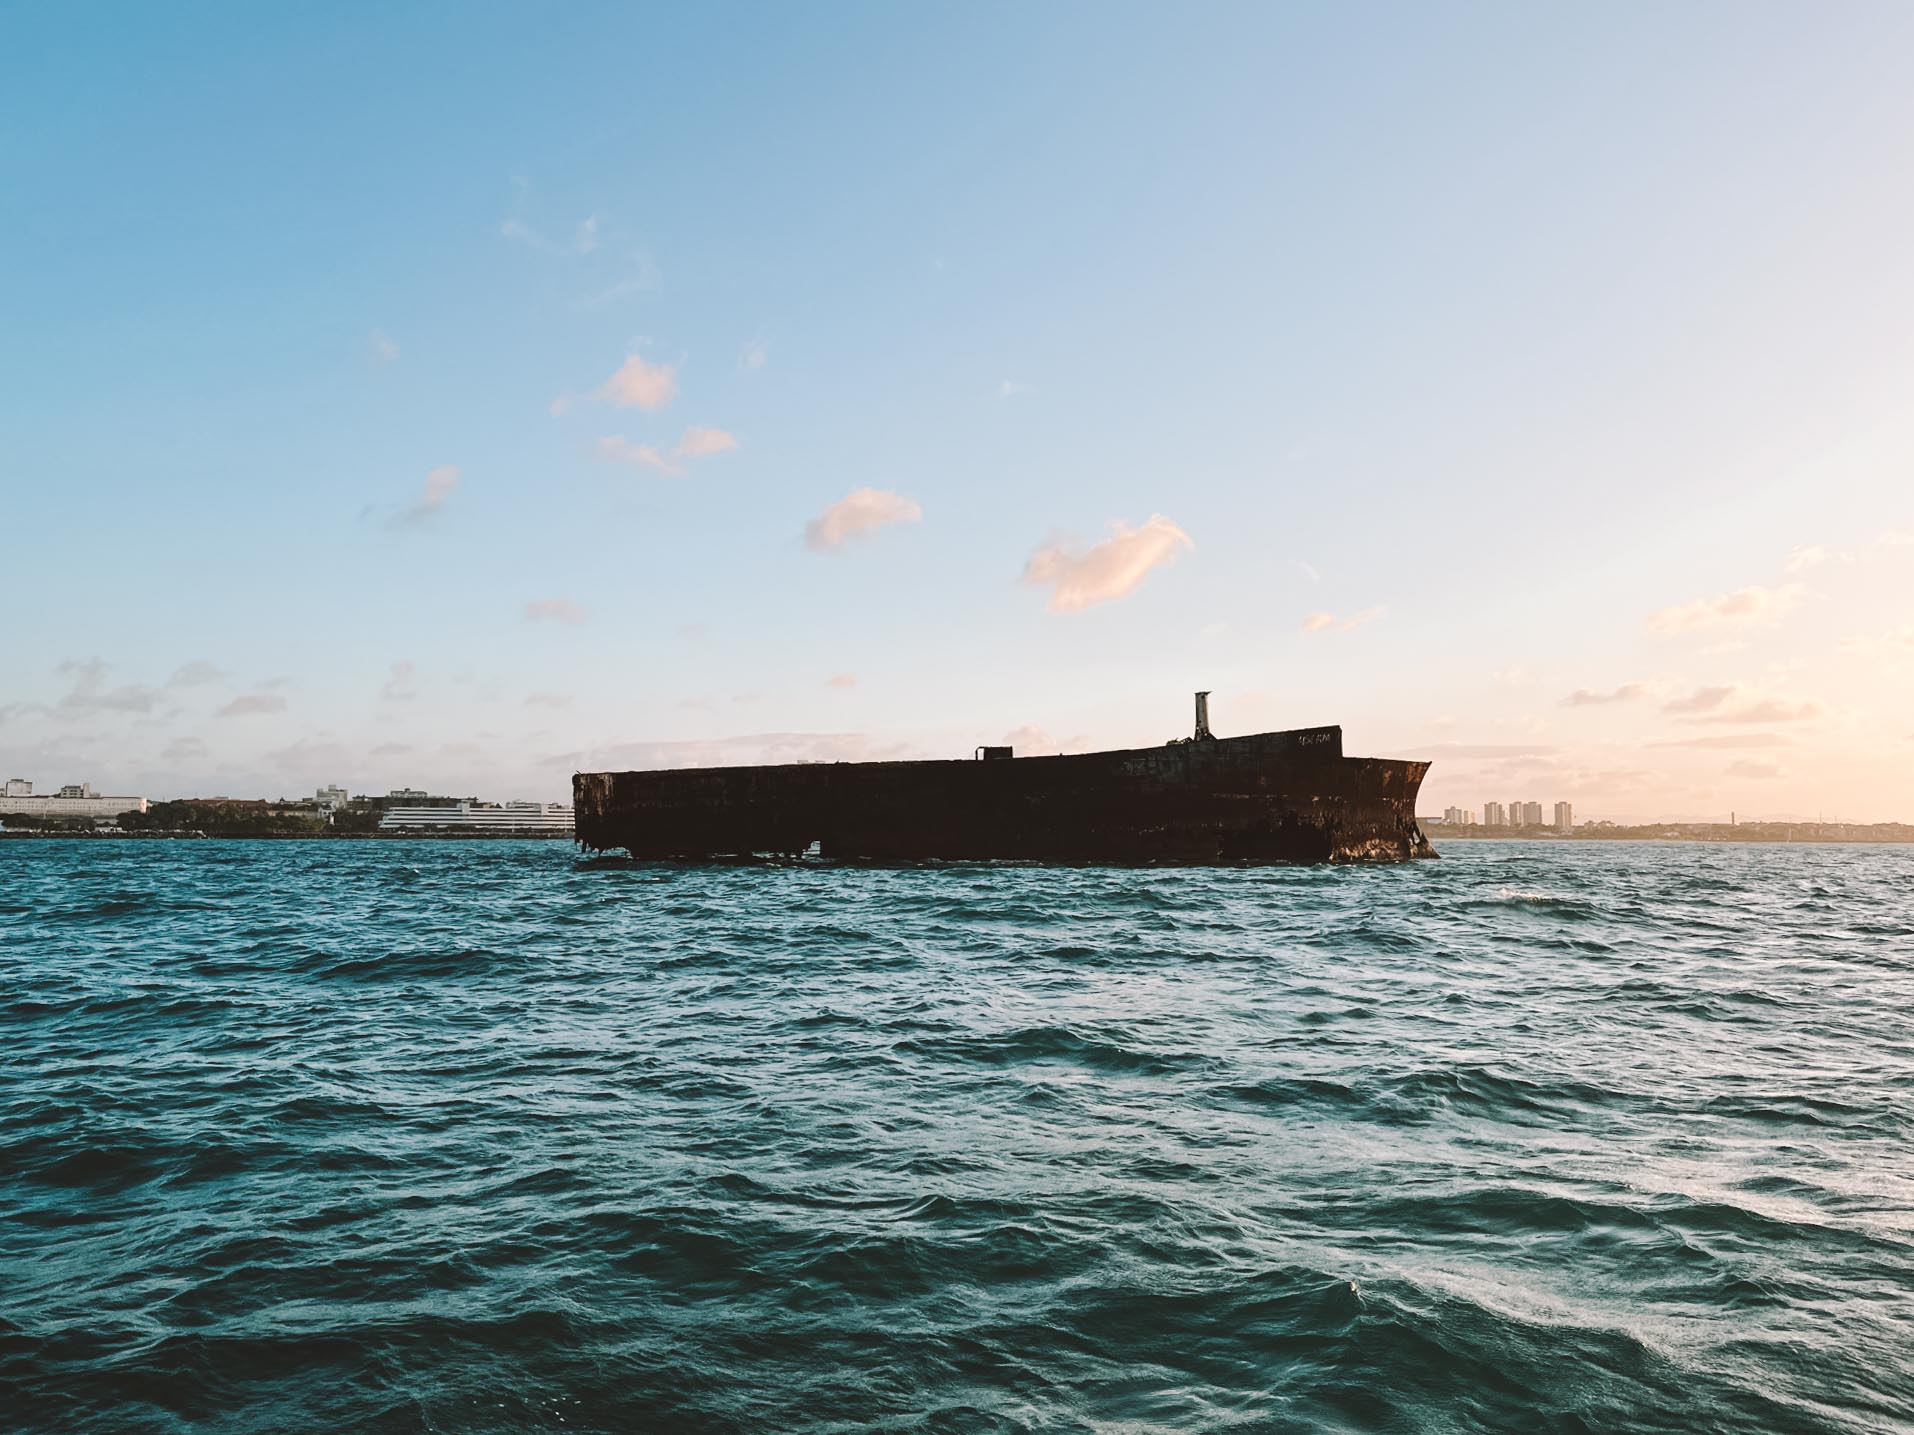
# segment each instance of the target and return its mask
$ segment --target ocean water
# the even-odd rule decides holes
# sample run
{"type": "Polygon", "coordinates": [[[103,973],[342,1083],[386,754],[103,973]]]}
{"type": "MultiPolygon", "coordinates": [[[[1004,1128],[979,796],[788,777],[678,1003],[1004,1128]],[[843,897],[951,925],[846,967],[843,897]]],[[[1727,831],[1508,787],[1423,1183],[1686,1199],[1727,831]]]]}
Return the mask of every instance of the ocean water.
{"type": "Polygon", "coordinates": [[[1456,843],[1441,861],[1380,869],[582,868],[560,843],[0,842],[0,1428],[57,1431],[1894,1431],[1914,1424],[1914,848],[1456,843]]]}

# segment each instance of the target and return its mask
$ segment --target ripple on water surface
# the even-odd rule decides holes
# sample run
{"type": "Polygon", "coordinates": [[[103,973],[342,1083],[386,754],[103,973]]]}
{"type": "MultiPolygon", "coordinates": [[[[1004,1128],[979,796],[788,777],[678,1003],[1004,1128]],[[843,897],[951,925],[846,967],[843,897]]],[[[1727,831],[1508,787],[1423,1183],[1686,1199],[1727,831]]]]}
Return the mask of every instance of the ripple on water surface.
{"type": "Polygon", "coordinates": [[[0,1388],[15,1426],[44,1430],[1031,1429],[1881,1431],[1914,1421],[1914,850],[1874,848],[1461,844],[1442,861],[1387,869],[585,868],[552,843],[12,843],[0,849],[0,1388]]]}

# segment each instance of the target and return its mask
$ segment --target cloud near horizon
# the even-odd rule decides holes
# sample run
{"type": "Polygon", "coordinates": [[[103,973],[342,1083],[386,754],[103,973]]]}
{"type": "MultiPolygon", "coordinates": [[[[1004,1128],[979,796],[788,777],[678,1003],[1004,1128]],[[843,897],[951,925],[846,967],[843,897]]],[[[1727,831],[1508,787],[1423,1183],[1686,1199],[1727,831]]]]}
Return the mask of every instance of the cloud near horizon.
{"type": "Polygon", "coordinates": [[[853,491],[806,524],[803,537],[808,548],[820,552],[839,550],[849,540],[863,537],[881,528],[900,523],[922,521],[922,509],[918,503],[891,490],[880,490],[867,486],[853,491]]]}
{"type": "Polygon", "coordinates": [[[1772,588],[1752,585],[1712,598],[1699,599],[1661,609],[1647,616],[1643,623],[1652,631],[1672,635],[1719,626],[1737,626],[1775,622],[1798,605],[1807,592],[1804,583],[1792,582],[1772,588]]]}
{"type": "Polygon", "coordinates": [[[1193,541],[1178,525],[1160,513],[1154,513],[1137,529],[1120,520],[1112,521],[1110,537],[1084,551],[1075,550],[1058,541],[1040,548],[1027,562],[1022,579],[1027,585],[1052,589],[1046,608],[1053,612],[1071,612],[1128,595],[1156,568],[1173,562],[1182,551],[1193,549],[1193,541]]]}
{"type": "Polygon", "coordinates": [[[1375,606],[1340,620],[1331,611],[1315,611],[1304,618],[1300,627],[1305,633],[1335,632],[1349,632],[1383,617],[1386,611],[1382,606],[1375,606]]]}
{"type": "Polygon", "coordinates": [[[539,759],[539,766],[588,770],[740,766],[769,764],[890,760],[918,755],[904,742],[879,742],[866,733],[815,733],[767,732],[706,739],[623,742],[606,746],[554,754],[539,759]]]}
{"type": "Polygon", "coordinates": [[[1777,698],[1765,695],[1739,683],[1698,688],[1684,697],[1673,698],[1662,704],[1662,711],[1680,716],[1682,721],[1696,724],[1757,725],[1802,722],[1820,717],[1825,710],[1820,702],[1777,698]]]}
{"type": "Polygon", "coordinates": [[[1562,700],[1562,705],[1572,707],[1597,706],[1636,701],[1648,695],[1652,689],[1646,684],[1632,681],[1607,692],[1603,692],[1584,688],[1576,690],[1562,700]]]}
{"type": "Polygon", "coordinates": [[[382,685],[379,696],[384,701],[409,701],[417,696],[414,680],[416,673],[415,663],[408,659],[395,661],[390,667],[387,681],[382,685]]]}
{"type": "Polygon", "coordinates": [[[211,662],[204,660],[192,660],[177,667],[168,679],[167,686],[172,687],[199,686],[215,682],[226,675],[211,662]]]}
{"type": "Polygon", "coordinates": [[[1654,741],[1647,745],[1656,748],[1684,748],[1720,750],[1754,748],[1791,745],[1792,740],[1783,734],[1773,733],[1749,733],[1713,735],[1700,737],[1654,741]]]}
{"type": "Polygon", "coordinates": [[[216,711],[215,716],[221,718],[275,714],[286,711],[287,704],[284,698],[274,694],[249,694],[236,697],[216,711]]]}
{"type": "MultiPolygon", "coordinates": [[[[54,705],[52,712],[63,719],[106,713],[149,714],[161,706],[163,694],[144,683],[129,683],[110,688],[106,685],[107,663],[97,658],[85,660],[66,660],[57,665],[55,671],[71,680],[72,686],[54,705]]],[[[37,705],[19,705],[24,710],[46,711],[37,705]]]]}

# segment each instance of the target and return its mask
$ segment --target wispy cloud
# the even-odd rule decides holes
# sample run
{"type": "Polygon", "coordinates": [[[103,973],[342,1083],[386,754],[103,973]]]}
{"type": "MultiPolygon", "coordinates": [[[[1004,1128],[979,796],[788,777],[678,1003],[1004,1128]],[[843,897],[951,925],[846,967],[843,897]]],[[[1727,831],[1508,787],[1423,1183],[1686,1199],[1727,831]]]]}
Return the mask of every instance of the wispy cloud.
{"type": "Polygon", "coordinates": [[[1841,652],[1864,658],[1898,658],[1914,656],[1914,623],[1871,635],[1853,635],[1843,638],[1838,645],[1841,652]]]}
{"type": "Polygon", "coordinates": [[[1665,712],[1681,716],[1684,722],[1731,725],[1770,725],[1810,721],[1821,716],[1825,710],[1820,703],[1809,700],[1794,700],[1768,696],[1738,683],[1699,688],[1682,697],[1671,699],[1662,705],[1665,712]]]}
{"type": "Polygon", "coordinates": [[[824,685],[831,688],[846,689],[856,687],[858,680],[855,674],[848,673],[836,673],[826,679],[824,685]]]}
{"type": "Polygon", "coordinates": [[[1763,699],[1726,708],[1689,720],[1700,723],[1743,725],[1783,724],[1811,721],[1823,715],[1825,708],[1816,701],[1793,701],[1778,699],[1763,699]]]}
{"type": "Polygon", "coordinates": [[[603,460],[645,469],[667,476],[681,476],[685,471],[684,462],[705,458],[735,449],[739,446],[736,437],[723,429],[703,426],[693,426],[686,429],[678,444],[667,453],[650,444],[634,442],[621,435],[610,435],[599,438],[596,448],[598,455],[603,460]]]}
{"type": "Polygon", "coordinates": [[[1016,382],[1008,378],[1003,378],[1000,382],[997,392],[999,399],[1008,399],[1030,395],[1034,391],[1030,386],[1016,382]]]}
{"type": "Polygon", "coordinates": [[[1833,556],[1828,549],[1821,545],[1798,545],[1790,551],[1785,562],[1786,571],[1792,573],[1808,571],[1826,562],[1833,556]]]}
{"type": "Polygon", "coordinates": [[[1084,751],[1089,748],[1092,739],[1082,734],[1060,740],[1055,738],[1043,727],[1033,724],[1024,724],[1002,735],[1001,744],[1012,748],[1016,754],[1026,756],[1058,755],[1068,752],[1084,751]]]}
{"type": "Polygon", "coordinates": [[[393,663],[389,670],[388,678],[381,688],[379,696],[384,701],[410,701],[418,695],[415,684],[416,671],[415,664],[408,658],[393,663]]]}
{"type": "MultiPolygon", "coordinates": [[[[68,659],[59,664],[55,671],[69,679],[71,686],[53,705],[52,712],[56,717],[73,718],[115,713],[148,714],[161,707],[164,697],[160,691],[141,683],[107,685],[108,664],[97,658],[83,660],[68,659]]],[[[18,711],[47,711],[35,705],[15,705],[18,711]]]]}
{"type": "Polygon", "coordinates": [[[596,216],[589,216],[574,225],[571,240],[564,242],[555,240],[522,217],[530,185],[519,179],[515,184],[512,213],[500,223],[499,232],[502,238],[551,256],[576,257],[590,254],[600,246],[599,222],[596,216]]]}
{"type": "Polygon", "coordinates": [[[1636,701],[1649,695],[1652,689],[1646,684],[1632,681],[1607,692],[1583,688],[1576,690],[1562,700],[1562,706],[1577,707],[1607,705],[1636,701]]]}
{"type": "Polygon", "coordinates": [[[882,760],[912,756],[910,748],[904,743],[879,741],[864,733],[810,733],[772,732],[685,741],[630,742],[548,755],[539,764],[548,767],[603,770],[882,760]]]}
{"type": "Polygon", "coordinates": [[[831,551],[841,548],[846,541],[864,536],[883,527],[899,523],[922,521],[922,509],[918,503],[891,490],[879,490],[868,486],[855,490],[808,522],[804,531],[805,543],[814,551],[831,551]]]}
{"type": "Polygon", "coordinates": [[[745,341],[741,346],[738,363],[738,367],[741,372],[753,372],[763,369],[768,361],[769,343],[764,338],[753,338],[745,341]]]}
{"type": "Polygon", "coordinates": [[[1054,612],[1070,612],[1120,598],[1134,590],[1154,569],[1172,563],[1180,553],[1195,546],[1189,536],[1165,515],[1153,514],[1138,528],[1119,520],[1111,523],[1111,536],[1083,551],[1058,541],[1040,548],[1027,562],[1022,579],[1028,585],[1052,589],[1047,608],[1054,612]]]}
{"type": "Polygon", "coordinates": [[[1385,607],[1375,606],[1341,619],[1329,611],[1314,612],[1305,617],[1301,625],[1303,631],[1312,633],[1333,632],[1338,633],[1349,632],[1382,618],[1386,612],[1385,607]]]}
{"type": "Polygon", "coordinates": [[[677,456],[688,459],[697,459],[736,449],[739,443],[734,435],[720,428],[704,426],[691,426],[686,429],[675,450],[677,456]]]}
{"type": "Polygon", "coordinates": [[[430,519],[441,512],[460,484],[460,469],[454,465],[441,465],[430,470],[426,475],[420,495],[398,515],[394,522],[398,526],[414,525],[430,519]]]}
{"type": "Polygon", "coordinates": [[[560,597],[532,600],[525,605],[524,615],[527,620],[536,622],[545,621],[557,622],[569,625],[580,625],[586,621],[587,614],[585,609],[568,599],[560,597]]]}
{"type": "Polygon", "coordinates": [[[1672,635],[1724,625],[1739,626],[1774,622],[1797,606],[1806,593],[1805,585],[1795,582],[1774,587],[1750,586],[1711,598],[1704,598],[1658,610],[1644,620],[1650,631],[1672,635]]]}
{"type": "Polygon", "coordinates": [[[215,682],[223,677],[224,673],[210,662],[203,660],[194,660],[178,666],[169,678],[167,685],[173,688],[199,686],[215,682]]]}
{"type": "Polygon", "coordinates": [[[648,293],[657,289],[661,282],[660,270],[653,256],[645,250],[633,250],[628,255],[625,275],[583,301],[583,307],[596,308],[639,294],[648,293]]]}
{"type": "Polygon", "coordinates": [[[1409,757],[1437,757],[1459,760],[1495,760],[1544,758],[1558,753],[1562,750],[1555,746],[1538,744],[1491,744],[1448,742],[1422,743],[1413,748],[1397,750],[1398,755],[1409,757]]]}
{"type": "Polygon", "coordinates": [[[1739,689],[1732,684],[1697,688],[1685,696],[1670,699],[1662,704],[1663,710],[1670,713],[1685,714],[1701,712],[1720,707],[1723,703],[1736,696],[1739,689]]]}
{"type": "Polygon", "coordinates": [[[1727,775],[1746,779],[1761,780],[1779,779],[1786,775],[1786,770],[1777,764],[1744,759],[1733,762],[1726,770],[1727,775]]]}
{"type": "Polygon", "coordinates": [[[368,342],[371,361],[377,366],[383,367],[391,364],[398,359],[400,352],[398,345],[383,330],[375,328],[370,332],[368,342]]]}
{"type": "Polygon", "coordinates": [[[1790,745],[1791,739],[1779,733],[1747,733],[1743,734],[1720,734],[1681,739],[1664,740],[1652,742],[1648,746],[1658,748],[1675,748],[1725,750],[1772,747],[1790,745]]]}
{"type": "Polygon", "coordinates": [[[543,692],[533,692],[524,699],[524,705],[530,707],[553,709],[560,709],[570,707],[572,699],[566,695],[543,692]]]}
{"type": "Polygon", "coordinates": [[[653,471],[668,476],[677,476],[683,472],[683,468],[651,444],[634,442],[621,435],[606,435],[597,440],[596,451],[601,460],[653,471]]]}
{"type": "Polygon", "coordinates": [[[248,694],[236,697],[218,709],[214,716],[221,718],[266,715],[284,712],[287,707],[286,699],[275,694],[248,694]]]}

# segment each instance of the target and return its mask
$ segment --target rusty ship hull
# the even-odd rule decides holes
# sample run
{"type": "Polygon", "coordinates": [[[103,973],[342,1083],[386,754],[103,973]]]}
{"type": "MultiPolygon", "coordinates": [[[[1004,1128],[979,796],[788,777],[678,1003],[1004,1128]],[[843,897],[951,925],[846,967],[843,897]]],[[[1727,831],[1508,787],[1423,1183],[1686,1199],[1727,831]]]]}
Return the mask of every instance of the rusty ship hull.
{"type": "Polygon", "coordinates": [[[880,862],[931,860],[1010,860],[1069,863],[1327,863],[1392,862],[1436,855],[1415,821],[1415,800],[1428,762],[1344,757],[1341,728],[1332,726],[1077,755],[1010,757],[1007,749],[979,749],[997,760],[898,761],[583,773],[572,779],[577,842],[589,851],[624,851],[635,859],[713,859],[817,850],[825,857],[880,862]]]}

